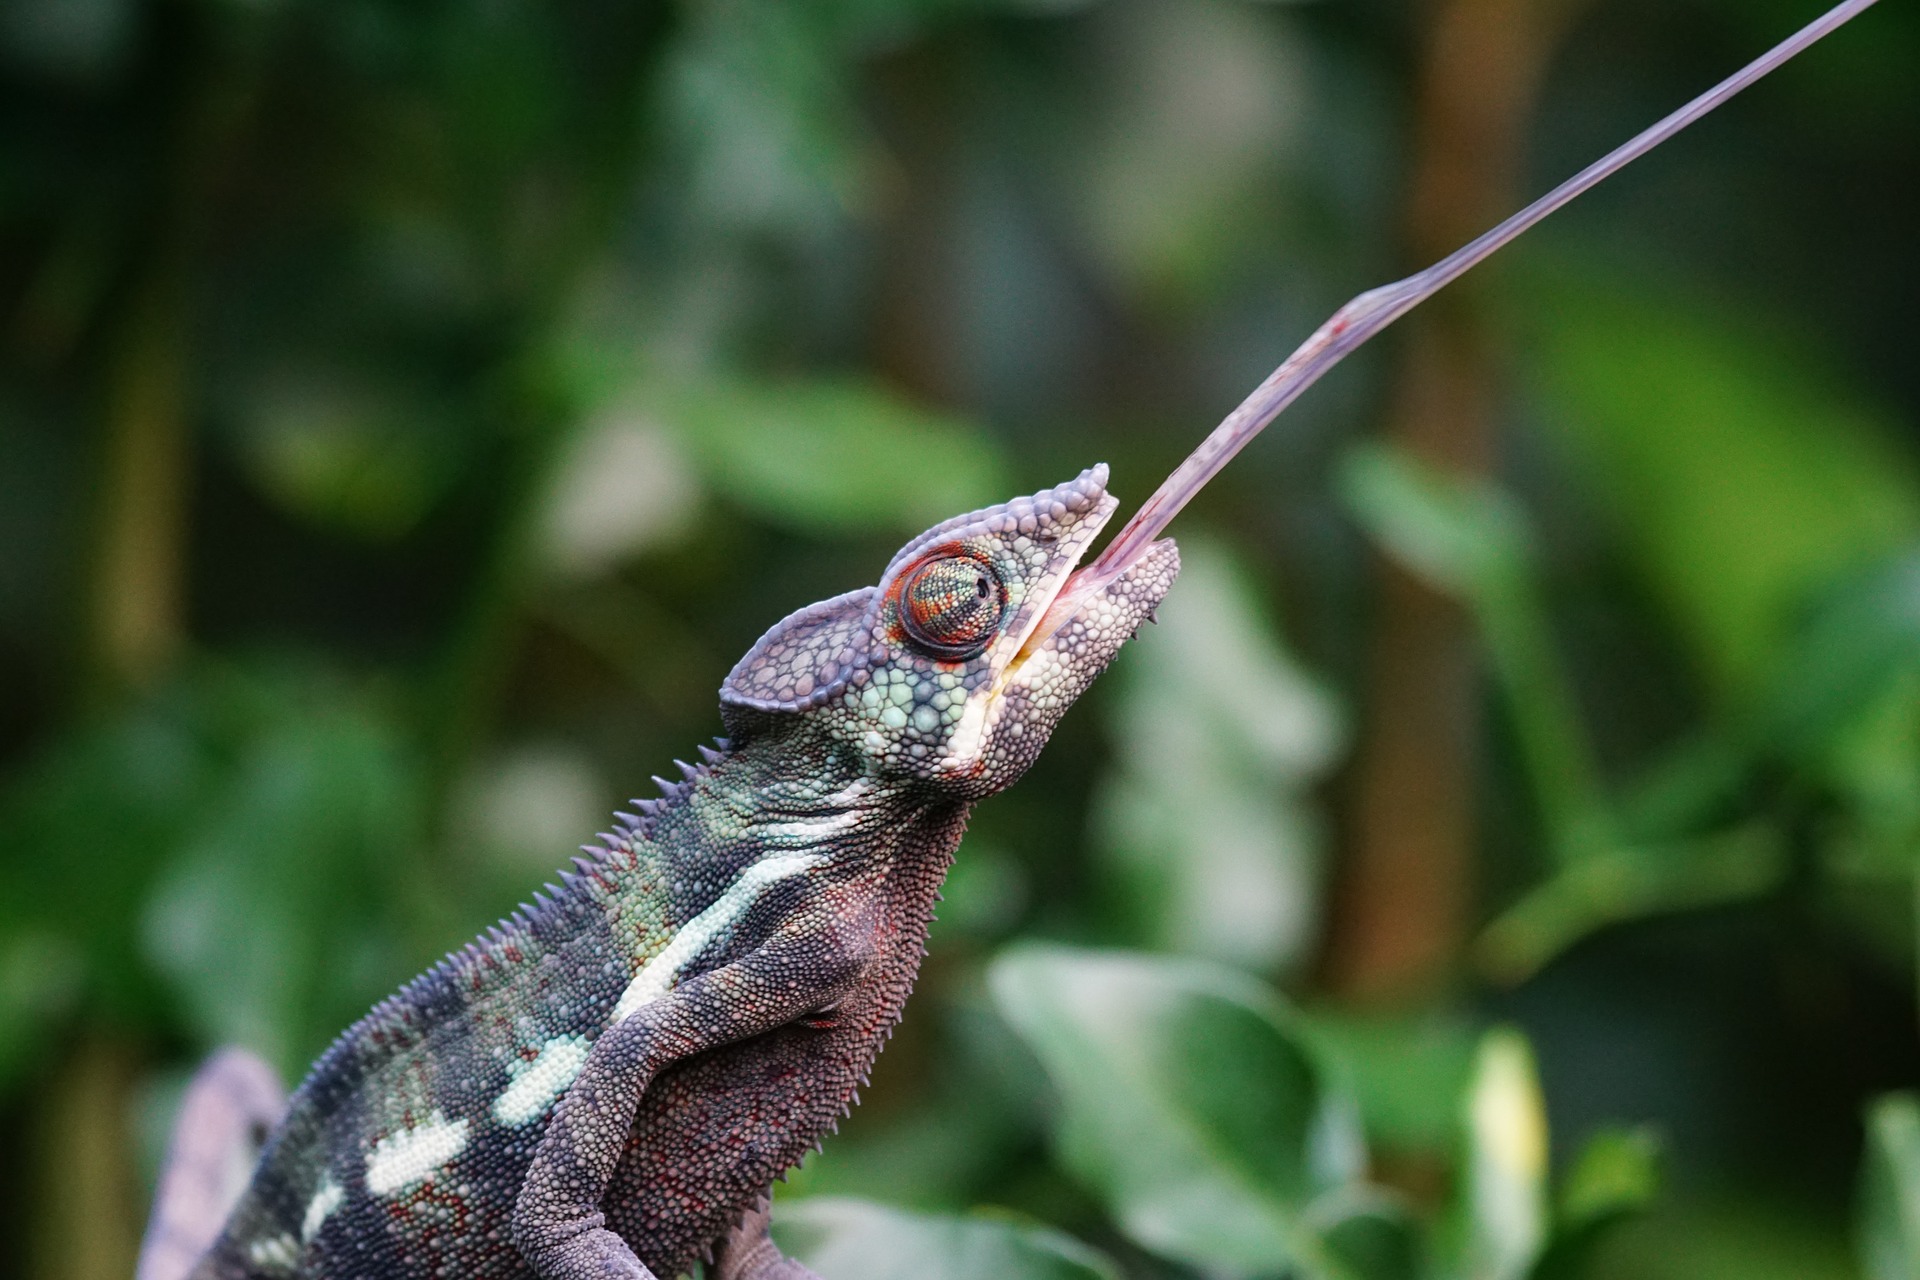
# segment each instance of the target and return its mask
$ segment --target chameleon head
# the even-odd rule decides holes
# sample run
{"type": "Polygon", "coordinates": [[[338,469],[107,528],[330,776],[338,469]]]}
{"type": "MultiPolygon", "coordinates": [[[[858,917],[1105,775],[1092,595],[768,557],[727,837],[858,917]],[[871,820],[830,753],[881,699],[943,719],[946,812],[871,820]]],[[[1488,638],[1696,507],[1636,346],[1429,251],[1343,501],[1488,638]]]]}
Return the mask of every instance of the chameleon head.
{"type": "Polygon", "coordinates": [[[1096,589],[1069,592],[1077,564],[1115,509],[1102,464],[1055,488],[945,521],[912,540],[896,554],[878,584],[800,610],[773,627],[734,668],[720,691],[731,728],[740,732],[759,716],[799,717],[864,758],[880,773],[923,780],[972,798],[1008,787],[1031,764],[1066,710],[1102,671],[1165,595],[1179,568],[1173,542],[1155,541],[1096,589]]]}

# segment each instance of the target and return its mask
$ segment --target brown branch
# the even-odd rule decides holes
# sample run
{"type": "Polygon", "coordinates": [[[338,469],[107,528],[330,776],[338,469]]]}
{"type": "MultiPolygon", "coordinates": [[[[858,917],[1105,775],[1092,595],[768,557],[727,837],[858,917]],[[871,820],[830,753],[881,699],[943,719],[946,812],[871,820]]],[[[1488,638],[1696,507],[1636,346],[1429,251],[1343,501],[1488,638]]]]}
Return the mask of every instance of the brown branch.
{"type": "Polygon", "coordinates": [[[33,1169],[39,1179],[33,1207],[30,1274],[37,1280],[126,1280],[133,1273],[138,1216],[132,1169],[128,1103],[135,1074],[134,1056],[119,1042],[98,1037],[80,1044],[46,1083],[47,1093],[37,1111],[33,1169]]]}
{"type": "MultiPolygon", "coordinates": [[[[1466,938],[1473,887],[1473,810],[1479,702],[1476,653],[1466,619],[1456,604],[1382,559],[1364,719],[1345,857],[1337,887],[1323,973],[1334,992],[1365,1002],[1394,1001],[1432,990],[1454,974],[1466,938]]],[[[1514,203],[1527,126],[1544,72],[1579,0],[1443,0],[1432,11],[1421,74],[1415,154],[1403,238],[1410,261],[1436,260],[1501,217],[1514,203]]],[[[1497,363],[1474,279],[1459,283],[1411,316],[1386,435],[1421,460],[1460,472],[1484,473],[1493,465],[1499,386],[1497,363]]]]}
{"type": "Polygon", "coordinates": [[[149,683],[167,667],[182,642],[189,441],[183,367],[185,357],[181,316],[171,272],[158,268],[138,288],[123,325],[109,380],[96,564],[91,582],[89,649],[94,674],[111,688],[137,687],[149,683]]]}

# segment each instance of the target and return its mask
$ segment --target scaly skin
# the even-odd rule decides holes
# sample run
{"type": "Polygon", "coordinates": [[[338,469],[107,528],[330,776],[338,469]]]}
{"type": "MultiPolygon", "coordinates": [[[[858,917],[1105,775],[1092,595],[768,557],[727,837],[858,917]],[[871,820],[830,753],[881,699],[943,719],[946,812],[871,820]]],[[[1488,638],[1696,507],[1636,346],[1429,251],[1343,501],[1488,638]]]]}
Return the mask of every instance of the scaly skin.
{"type": "Polygon", "coordinates": [[[844,1116],[912,988],[937,895],[973,803],[1018,779],[1062,716],[1167,592],[1178,566],[1172,543],[1160,542],[1039,645],[1022,647],[1115,505],[1099,467],[1062,487],[940,524],[899,552],[878,585],[799,611],[768,632],[721,689],[728,739],[582,858],[560,886],[401,990],[339,1038],[298,1089],[225,1229],[192,1272],[193,1280],[645,1279],[683,1275],[702,1258],[720,1280],[796,1280],[810,1273],[780,1257],[766,1237],[766,1191],[844,1116]]]}

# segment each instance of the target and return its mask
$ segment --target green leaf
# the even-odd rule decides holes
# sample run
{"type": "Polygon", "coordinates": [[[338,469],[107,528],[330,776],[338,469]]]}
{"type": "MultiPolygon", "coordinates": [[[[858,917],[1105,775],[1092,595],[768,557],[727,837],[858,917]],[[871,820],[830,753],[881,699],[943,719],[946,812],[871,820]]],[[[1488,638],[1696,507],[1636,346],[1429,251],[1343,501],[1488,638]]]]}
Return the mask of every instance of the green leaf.
{"type": "Polygon", "coordinates": [[[1717,748],[1680,754],[1673,775],[1620,812],[1604,793],[1567,670],[1555,647],[1531,556],[1529,534],[1517,507],[1497,488],[1481,480],[1448,475],[1396,449],[1366,448],[1350,454],[1343,477],[1347,499],[1358,518],[1389,553],[1438,588],[1457,594],[1472,611],[1494,666],[1557,867],[1552,876],[1503,913],[1478,943],[1479,962],[1497,980],[1519,981],[1580,937],[1620,919],[1749,896],[1776,882],[1785,860],[1771,829],[1737,828],[1695,837],[1702,809],[1736,789],[1747,759],[1717,748]]]}
{"type": "Polygon", "coordinates": [[[1101,1197],[1122,1229],[1144,1247],[1196,1265],[1270,1274],[1300,1262],[1317,1271],[1324,1260],[1316,1240],[1300,1226],[1300,1215],[1317,1191],[1352,1174],[1350,1158],[1329,1169],[1323,1152],[1354,1141],[1335,1132],[1343,1114],[1279,999],[1264,985],[1223,966],[1192,960],[1028,944],[1005,953],[990,970],[990,988],[1001,1012],[1038,1056],[1059,1093],[1061,1113],[1055,1135],[1061,1160],[1072,1174],[1101,1197]]]}
{"type": "Polygon", "coordinates": [[[1616,1227],[1647,1208],[1659,1187],[1659,1140],[1647,1129],[1607,1129],[1593,1135],[1577,1158],[1562,1187],[1552,1238],[1531,1274],[1531,1280],[1575,1280],[1587,1274],[1597,1247],[1616,1227]]]}
{"type": "Polygon", "coordinates": [[[1869,1280],[1910,1280],[1920,1273],[1920,1099],[1909,1092],[1881,1097],[1869,1108],[1861,1206],[1856,1230],[1861,1263],[1869,1280]]]}
{"type": "Polygon", "coordinates": [[[1474,1280],[1508,1280],[1528,1274],[1547,1236],[1546,1197],[1547,1134],[1545,1112],[1531,1051],[1520,1032],[1498,1028],[1482,1038],[1467,1104],[1467,1180],[1465,1204],[1465,1271],[1474,1280]]]}
{"type": "Polygon", "coordinates": [[[819,1273],[823,1280],[1089,1280],[1118,1280],[1119,1272],[1104,1255],[1057,1231],[1014,1218],[978,1214],[965,1217],[921,1214],[851,1199],[822,1198],[782,1201],[776,1209],[774,1235],[782,1250],[819,1273]]]}
{"type": "Polygon", "coordinates": [[[1603,1129],[1590,1138],[1567,1175],[1560,1194],[1559,1218],[1566,1222],[1578,1222],[1645,1205],[1657,1193],[1659,1182],[1659,1140],[1653,1132],[1644,1128],[1627,1129],[1603,1129]]]}
{"type": "Polygon", "coordinates": [[[947,516],[1009,498],[998,454],[984,434],[962,421],[917,407],[869,382],[819,380],[774,384],[739,382],[704,385],[670,396],[662,415],[714,489],[769,519],[817,531],[920,528],[947,516]]]}
{"type": "Polygon", "coordinates": [[[1613,922],[1753,898],[1778,885],[1790,867],[1790,850],[1780,830],[1769,822],[1748,822],[1694,838],[1615,846],[1584,857],[1521,897],[1486,928],[1476,943],[1477,962],[1493,978],[1510,984],[1525,979],[1574,942],[1613,922]]]}
{"type": "Polygon", "coordinates": [[[1870,708],[1900,675],[1920,665],[1920,551],[1905,549],[1833,584],[1808,608],[1804,621],[1791,632],[1782,677],[1773,687],[1762,718],[1764,740],[1787,754],[1801,756],[1820,749],[1870,708]]]}
{"type": "Polygon", "coordinates": [[[1789,640],[1780,678],[1769,689],[1758,716],[1757,745],[1834,791],[1860,837],[1858,868],[1903,873],[1911,867],[1920,821],[1920,617],[1920,553],[1909,548],[1842,579],[1821,593],[1789,640]]]}
{"type": "Polygon", "coordinates": [[[1427,1274],[1423,1241],[1418,1222],[1403,1202],[1378,1188],[1355,1185],[1331,1190],[1310,1206],[1305,1219],[1318,1236],[1328,1258],[1338,1266],[1338,1274],[1351,1280],[1418,1280],[1427,1274]]]}
{"type": "MultiPolygon", "coordinates": [[[[277,1055],[281,1067],[295,1070],[405,971],[395,923],[407,907],[397,886],[418,828],[419,779],[386,707],[367,699],[342,695],[339,683],[313,669],[201,663],[114,718],[87,725],[50,745],[0,796],[0,847],[33,849],[35,857],[0,860],[0,1010],[15,1033],[78,1008],[126,1028],[149,1028],[183,1012],[190,1032],[208,1043],[237,1039],[277,1055]]],[[[28,1061],[45,1040],[21,1042],[0,1032],[0,1071],[28,1061]]]]}
{"type": "Polygon", "coordinates": [[[1531,538],[1518,507],[1500,489],[1480,480],[1446,474],[1399,449],[1373,445],[1353,450],[1345,461],[1341,477],[1343,497],[1366,529],[1390,554],[1438,588],[1472,601],[1507,592],[1527,572],[1531,538]]]}

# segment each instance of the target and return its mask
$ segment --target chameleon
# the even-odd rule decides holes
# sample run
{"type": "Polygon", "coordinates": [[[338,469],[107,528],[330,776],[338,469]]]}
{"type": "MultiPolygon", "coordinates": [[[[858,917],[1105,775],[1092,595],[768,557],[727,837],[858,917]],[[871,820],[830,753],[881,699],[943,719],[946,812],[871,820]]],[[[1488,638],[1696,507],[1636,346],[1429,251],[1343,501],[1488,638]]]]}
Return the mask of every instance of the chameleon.
{"type": "Polygon", "coordinates": [[[288,1101],[265,1064],[237,1050],[219,1054],[188,1088],[137,1280],[667,1280],[704,1262],[709,1280],[816,1280],[769,1238],[769,1188],[847,1114],[916,977],[938,893],[974,804],[1018,780],[1066,713],[1160,604],[1179,570],[1178,548],[1160,532],[1236,453],[1345,355],[1545,217],[1870,8],[1877,0],[1843,0],[1814,22],[1446,258],[1406,278],[1357,295],[1310,335],[1160,486],[1090,564],[1079,563],[1116,508],[1102,464],[1057,487],[939,523],[900,549],[875,584],[799,610],[765,633],[720,687],[724,738],[592,846],[557,886],[375,1007],[326,1052],[288,1101]]]}
{"type": "Polygon", "coordinates": [[[804,608],[772,627],[735,666],[719,690],[725,736],[590,846],[557,885],[376,1007],[328,1048],[278,1116],[270,1072],[230,1053],[205,1075],[179,1132],[204,1132],[222,1097],[272,1127],[245,1190],[214,1241],[197,1259],[160,1213],[144,1248],[141,1280],[647,1279],[680,1276],[702,1261],[717,1280],[800,1280],[813,1274],[778,1254],[767,1233],[769,1187],[845,1116],[912,989],[940,888],[974,804],[1020,778],[1066,712],[1161,602],[1179,570],[1175,543],[1157,539],[1096,587],[1071,589],[1079,562],[1116,508],[1103,464],[1049,490],[943,521],[901,547],[876,584],[804,608]]]}

